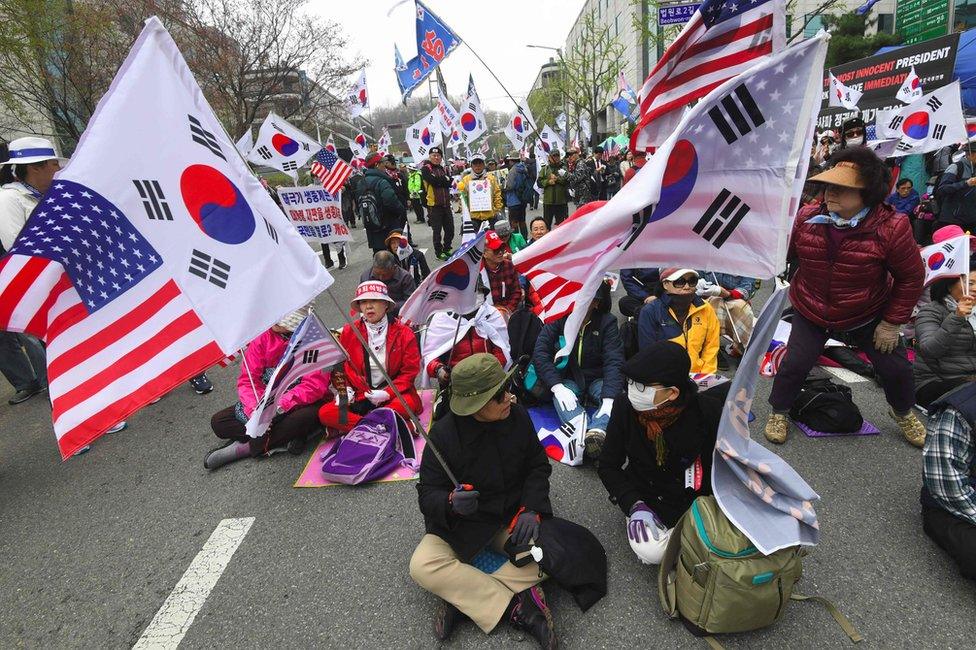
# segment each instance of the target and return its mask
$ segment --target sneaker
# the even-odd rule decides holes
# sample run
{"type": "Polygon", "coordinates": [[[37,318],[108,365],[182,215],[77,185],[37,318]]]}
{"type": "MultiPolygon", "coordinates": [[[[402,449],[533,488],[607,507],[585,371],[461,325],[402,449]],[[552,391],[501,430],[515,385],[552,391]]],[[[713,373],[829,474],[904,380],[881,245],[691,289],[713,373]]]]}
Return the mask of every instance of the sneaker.
{"type": "Polygon", "coordinates": [[[339,262],[338,269],[341,270],[346,269],[348,265],[347,261],[344,260],[339,262]]]}
{"type": "Polygon", "coordinates": [[[47,389],[35,382],[25,389],[17,391],[13,397],[8,400],[8,404],[15,405],[22,403],[34,396],[42,392],[47,389]]]}
{"type": "Polygon", "coordinates": [[[767,421],[764,434],[767,440],[776,444],[784,444],[787,438],[789,426],[788,420],[784,414],[772,413],[767,421]]]}
{"type": "Polygon", "coordinates": [[[533,636],[542,648],[549,650],[557,647],[552,614],[546,602],[542,588],[536,585],[516,595],[510,615],[510,623],[517,629],[524,630],[533,636]]]}
{"type": "Polygon", "coordinates": [[[598,429],[591,429],[586,432],[584,440],[584,456],[592,460],[597,460],[600,456],[606,436],[605,431],[598,429]]]}
{"type": "Polygon", "coordinates": [[[926,431],[925,427],[917,417],[914,412],[910,411],[906,416],[897,416],[889,406],[889,414],[895,421],[901,429],[906,440],[912,445],[920,448],[924,446],[926,435],[926,431]]]}
{"type": "Polygon", "coordinates": [[[446,261],[450,256],[447,252],[442,252],[435,255],[436,258],[443,261],[446,261]]]}
{"type": "Polygon", "coordinates": [[[446,601],[442,600],[439,605],[434,614],[434,631],[437,638],[442,641],[446,641],[451,635],[456,625],[464,616],[456,607],[446,601]]]}
{"type": "Polygon", "coordinates": [[[127,428],[127,421],[121,421],[107,430],[106,433],[111,434],[119,432],[127,428]]]}
{"type": "Polygon", "coordinates": [[[199,375],[190,379],[189,382],[194,391],[199,395],[203,395],[210,392],[215,388],[205,373],[199,375]]]}

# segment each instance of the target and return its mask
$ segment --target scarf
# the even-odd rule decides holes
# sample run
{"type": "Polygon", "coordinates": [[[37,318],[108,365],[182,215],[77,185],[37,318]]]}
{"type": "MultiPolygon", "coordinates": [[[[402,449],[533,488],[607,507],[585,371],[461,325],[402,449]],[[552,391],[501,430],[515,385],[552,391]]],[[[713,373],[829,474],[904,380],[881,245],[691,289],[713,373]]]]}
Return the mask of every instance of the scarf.
{"type": "MultiPolygon", "coordinates": [[[[950,311],[950,313],[954,314],[959,303],[951,296],[947,295],[944,300],[945,305],[950,311]]],[[[976,309],[966,318],[968,323],[976,334],[976,309]]]]}
{"type": "Polygon", "coordinates": [[[369,346],[377,353],[386,346],[386,337],[388,325],[388,318],[383,318],[379,323],[373,324],[363,318],[367,333],[369,346]]]}
{"type": "Polygon", "coordinates": [[[856,228],[861,220],[868,214],[871,208],[865,207],[850,219],[843,219],[838,213],[831,212],[826,215],[818,215],[808,219],[806,223],[813,224],[830,224],[838,228],[856,228]]]}
{"type": "Polygon", "coordinates": [[[637,420],[644,428],[647,439],[655,445],[657,466],[662,466],[666,457],[666,451],[663,432],[676,421],[683,411],[685,405],[661,405],[656,409],[648,411],[636,411],[637,420]]]}

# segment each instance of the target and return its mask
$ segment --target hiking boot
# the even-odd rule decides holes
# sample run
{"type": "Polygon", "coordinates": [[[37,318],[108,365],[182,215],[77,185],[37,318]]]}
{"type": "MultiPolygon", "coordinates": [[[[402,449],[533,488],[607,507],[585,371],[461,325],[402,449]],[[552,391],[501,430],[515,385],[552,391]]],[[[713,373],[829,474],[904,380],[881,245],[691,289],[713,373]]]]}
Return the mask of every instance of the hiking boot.
{"type": "Polygon", "coordinates": [[[584,440],[584,456],[589,459],[595,461],[599,459],[606,436],[605,431],[598,429],[591,429],[586,432],[584,440]]]}
{"type": "Polygon", "coordinates": [[[46,390],[36,382],[35,382],[26,388],[18,391],[8,401],[8,405],[16,405],[24,402],[36,395],[46,390]]]}
{"type": "Polygon", "coordinates": [[[215,388],[205,373],[201,373],[201,374],[190,379],[189,382],[194,391],[199,395],[203,395],[210,392],[215,388]]]}
{"type": "Polygon", "coordinates": [[[920,448],[924,446],[926,435],[926,430],[924,425],[917,417],[914,412],[910,411],[906,416],[898,416],[889,406],[889,414],[895,421],[901,429],[906,440],[912,445],[920,448]]]}
{"type": "Polygon", "coordinates": [[[772,413],[769,417],[766,424],[764,433],[767,440],[776,444],[784,444],[787,438],[789,425],[787,418],[784,414],[772,413]]]}
{"type": "Polygon", "coordinates": [[[557,646],[557,642],[552,614],[546,602],[542,588],[537,585],[516,595],[510,615],[510,622],[517,629],[523,630],[531,634],[545,650],[554,650],[557,646]]]}
{"type": "Polygon", "coordinates": [[[456,607],[446,601],[441,600],[440,604],[434,614],[434,631],[435,635],[439,640],[444,641],[448,640],[452,633],[456,625],[464,616],[456,607]]]}

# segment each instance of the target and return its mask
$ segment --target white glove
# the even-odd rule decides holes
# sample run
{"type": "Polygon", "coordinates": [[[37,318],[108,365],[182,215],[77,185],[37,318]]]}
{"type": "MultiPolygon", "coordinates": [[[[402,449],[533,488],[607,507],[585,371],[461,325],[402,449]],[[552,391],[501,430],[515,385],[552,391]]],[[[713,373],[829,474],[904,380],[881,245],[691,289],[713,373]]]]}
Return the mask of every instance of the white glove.
{"type": "Polygon", "coordinates": [[[714,284],[704,279],[699,279],[696,290],[697,295],[701,297],[716,297],[721,295],[722,291],[722,287],[718,284],[714,284]]]}
{"type": "Polygon", "coordinates": [[[594,417],[597,418],[610,415],[613,405],[614,400],[611,398],[603,398],[601,404],[601,405],[594,417]]]}
{"type": "Polygon", "coordinates": [[[377,390],[369,390],[365,395],[368,400],[376,406],[379,406],[384,403],[390,401],[390,395],[384,390],[377,390]]]}
{"type": "Polygon", "coordinates": [[[561,383],[555,385],[551,388],[554,398],[558,403],[561,409],[565,411],[573,411],[577,409],[579,405],[578,399],[573,391],[561,383]]]}
{"type": "MultiPolygon", "coordinates": [[[[353,389],[349,387],[345,388],[347,399],[347,403],[351,403],[353,401],[354,393],[353,389]]],[[[340,396],[338,392],[337,392],[334,403],[338,407],[340,403],[340,396]]]]}

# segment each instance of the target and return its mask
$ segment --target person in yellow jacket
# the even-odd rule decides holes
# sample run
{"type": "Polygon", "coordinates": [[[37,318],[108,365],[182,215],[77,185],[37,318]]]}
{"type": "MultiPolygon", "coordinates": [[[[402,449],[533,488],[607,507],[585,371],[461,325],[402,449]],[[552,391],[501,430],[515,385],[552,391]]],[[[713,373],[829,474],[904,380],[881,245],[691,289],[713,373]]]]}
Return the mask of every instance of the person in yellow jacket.
{"type": "Polygon", "coordinates": [[[476,227],[481,229],[481,222],[488,221],[489,227],[493,227],[495,221],[502,213],[504,205],[500,186],[495,176],[487,172],[483,155],[475,154],[471,161],[471,171],[463,176],[458,184],[458,190],[462,198],[467,204],[476,227]]]}
{"type": "Polygon", "coordinates": [[[661,270],[660,275],[665,294],[643,307],[638,316],[638,344],[641,349],[657,341],[670,340],[682,345],[687,351],[691,362],[691,373],[717,373],[718,354],[720,343],[720,325],[714,307],[695,294],[699,277],[697,271],[690,269],[669,268],[661,270]]]}

